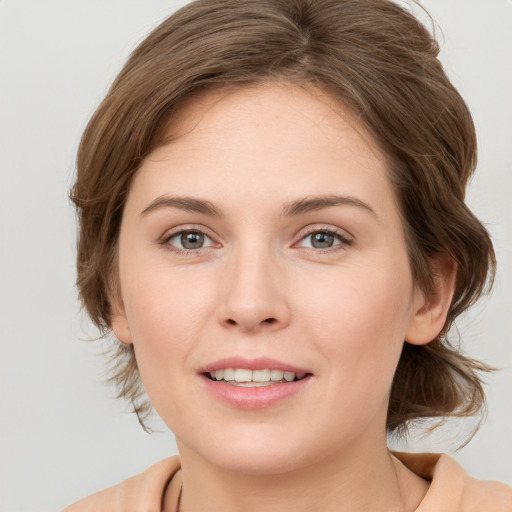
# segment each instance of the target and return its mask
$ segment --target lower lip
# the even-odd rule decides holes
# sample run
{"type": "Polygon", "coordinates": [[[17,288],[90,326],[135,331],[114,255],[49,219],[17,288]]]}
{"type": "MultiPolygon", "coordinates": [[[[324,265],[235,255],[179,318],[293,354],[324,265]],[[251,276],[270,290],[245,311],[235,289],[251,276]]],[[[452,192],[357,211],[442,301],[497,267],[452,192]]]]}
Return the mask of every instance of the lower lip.
{"type": "Polygon", "coordinates": [[[222,401],[229,404],[234,407],[242,409],[260,409],[269,407],[302,391],[308,385],[313,376],[309,375],[300,380],[284,383],[271,384],[267,386],[251,387],[243,387],[234,385],[221,381],[215,381],[210,379],[204,375],[200,375],[209,392],[222,401]]]}

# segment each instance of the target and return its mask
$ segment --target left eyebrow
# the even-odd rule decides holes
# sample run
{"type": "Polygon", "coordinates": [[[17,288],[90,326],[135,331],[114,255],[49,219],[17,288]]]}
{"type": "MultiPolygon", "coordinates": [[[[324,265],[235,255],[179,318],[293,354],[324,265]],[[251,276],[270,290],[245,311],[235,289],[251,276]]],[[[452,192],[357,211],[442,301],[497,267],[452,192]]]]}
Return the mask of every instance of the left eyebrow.
{"type": "Polygon", "coordinates": [[[323,195],[321,196],[315,196],[307,197],[285,204],[282,214],[285,216],[292,216],[299,215],[313,211],[319,210],[330,207],[344,205],[360,208],[378,218],[375,212],[368,204],[357,198],[350,196],[328,195],[323,195]]]}
{"type": "Polygon", "coordinates": [[[215,217],[222,217],[223,213],[212,203],[209,201],[198,199],[190,197],[161,195],[154,200],[141,212],[141,216],[156,210],[163,209],[177,209],[195,212],[215,217]]]}

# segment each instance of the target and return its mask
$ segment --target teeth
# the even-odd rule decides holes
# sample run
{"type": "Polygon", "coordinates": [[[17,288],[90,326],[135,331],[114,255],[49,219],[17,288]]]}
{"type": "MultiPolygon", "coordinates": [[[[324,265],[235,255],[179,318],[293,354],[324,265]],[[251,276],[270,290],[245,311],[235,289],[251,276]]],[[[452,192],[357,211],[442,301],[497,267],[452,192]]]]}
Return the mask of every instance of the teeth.
{"type": "Polygon", "coordinates": [[[232,381],[235,380],[235,373],[234,369],[230,369],[225,369],[224,372],[224,380],[228,381],[232,381]]]}
{"type": "Polygon", "coordinates": [[[297,373],[275,369],[252,370],[240,368],[229,368],[225,369],[219,369],[208,373],[212,379],[218,381],[222,380],[239,385],[265,385],[274,382],[291,382],[295,380],[299,380],[305,377],[307,373],[297,373]]]}
{"type": "Polygon", "coordinates": [[[252,381],[255,382],[267,382],[271,380],[270,377],[270,370],[254,370],[252,373],[252,381]]]}
{"type": "Polygon", "coordinates": [[[252,379],[252,371],[247,369],[242,369],[238,368],[234,370],[234,380],[237,382],[250,382],[252,379]]]}
{"type": "Polygon", "coordinates": [[[289,382],[293,381],[295,378],[295,373],[286,371],[284,373],[284,379],[289,382]]]}
{"type": "Polygon", "coordinates": [[[275,369],[274,369],[270,371],[270,377],[272,381],[278,381],[282,380],[284,375],[284,371],[275,369]]]}

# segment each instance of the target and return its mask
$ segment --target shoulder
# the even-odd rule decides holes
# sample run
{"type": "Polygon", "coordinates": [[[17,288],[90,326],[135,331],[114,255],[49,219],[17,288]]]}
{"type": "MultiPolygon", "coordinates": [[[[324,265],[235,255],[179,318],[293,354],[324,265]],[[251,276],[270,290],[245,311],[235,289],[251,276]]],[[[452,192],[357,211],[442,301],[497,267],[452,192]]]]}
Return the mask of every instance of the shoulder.
{"type": "Polygon", "coordinates": [[[465,512],[512,512],[512,487],[496,481],[486,481],[468,477],[465,493],[463,494],[461,506],[461,510],[465,512]]]}
{"type": "Polygon", "coordinates": [[[512,488],[500,482],[480,480],[472,477],[450,456],[442,454],[415,454],[402,452],[393,454],[412,471],[430,482],[430,488],[416,512],[429,512],[433,510],[447,512],[512,512],[512,488]]]}
{"type": "Polygon", "coordinates": [[[66,508],[61,512],[95,512],[106,509],[110,512],[160,512],[164,493],[168,483],[180,467],[180,457],[174,456],[163,460],[151,466],[147,470],[116,485],[103,490],[81,500],[66,508]]]}

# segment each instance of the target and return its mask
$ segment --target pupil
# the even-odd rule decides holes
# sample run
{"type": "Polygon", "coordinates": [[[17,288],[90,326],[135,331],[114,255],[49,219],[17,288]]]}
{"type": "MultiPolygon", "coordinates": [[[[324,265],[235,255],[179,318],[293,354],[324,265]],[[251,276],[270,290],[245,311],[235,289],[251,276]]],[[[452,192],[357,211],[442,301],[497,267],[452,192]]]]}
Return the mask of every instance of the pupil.
{"type": "Polygon", "coordinates": [[[187,233],[183,233],[181,236],[181,240],[182,246],[186,249],[194,249],[201,248],[204,242],[204,235],[200,233],[192,232],[187,233]]]}
{"type": "Polygon", "coordinates": [[[332,247],[334,239],[334,236],[326,233],[315,233],[312,238],[312,243],[313,247],[318,248],[327,248],[332,247]]]}

